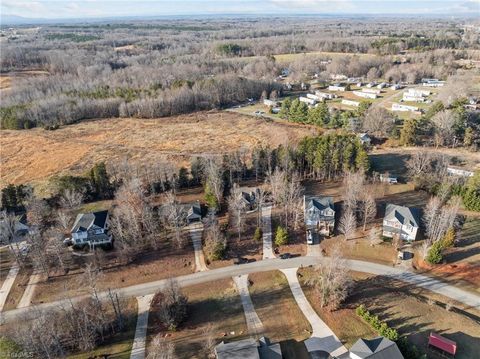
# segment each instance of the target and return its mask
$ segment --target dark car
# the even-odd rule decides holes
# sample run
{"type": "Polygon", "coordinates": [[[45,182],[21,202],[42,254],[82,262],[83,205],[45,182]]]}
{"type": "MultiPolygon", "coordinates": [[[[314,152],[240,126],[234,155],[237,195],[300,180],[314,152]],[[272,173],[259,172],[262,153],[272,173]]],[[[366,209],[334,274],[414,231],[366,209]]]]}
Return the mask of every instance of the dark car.
{"type": "Polygon", "coordinates": [[[239,265],[245,263],[247,263],[248,262],[246,258],[240,257],[238,257],[234,259],[233,262],[234,265],[239,265]]]}
{"type": "Polygon", "coordinates": [[[284,253],[280,255],[280,258],[283,259],[288,259],[292,257],[290,253],[284,253]]]}

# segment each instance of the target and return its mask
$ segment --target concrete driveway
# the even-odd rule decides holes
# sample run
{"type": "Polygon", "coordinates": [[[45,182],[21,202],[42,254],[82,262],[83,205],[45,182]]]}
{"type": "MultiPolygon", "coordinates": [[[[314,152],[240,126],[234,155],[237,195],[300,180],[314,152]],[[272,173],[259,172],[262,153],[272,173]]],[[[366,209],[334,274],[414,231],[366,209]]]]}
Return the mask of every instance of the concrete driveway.
{"type": "Polygon", "coordinates": [[[271,259],[276,257],[273,251],[272,237],[271,214],[271,210],[272,208],[270,204],[269,206],[265,206],[261,208],[262,214],[262,222],[263,244],[263,259],[271,259]]]}
{"type": "Polygon", "coordinates": [[[312,333],[311,338],[307,339],[305,343],[308,352],[320,350],[326,351],[335,357],[345,353],[348,351],[330,328],[320,318],[310,304],[303,291],[297,277],[297,272],[298,268],[290,268],[281,270],[285,275],[287,279],[293,295],[299,307],[312,327],[312,333]]]}
{"type": "Polygon", "coordinates": [[[147,333],[149,312],[151,303],[154,297],[154,293],[149,295],[137,297],[138,308],[138,312],[136,328],[135,335],[133,343],[131,352],[130,359],[145,359],[146,343],[146,337],[147,333]]]}
{"type": "Polygon", "coordinates": [[[202,239],[204,227],[202,223],[196,222],[198,223],[193,223],[188,226],[189,227],[190,235],[192,239],[194,249],[195,259],[195,271],[205,271],[209,269],[206,265],[203,251],[202,246],[202,239]]]}
{"type": "Polygon", "coordinates": [[[262,336],[264,330],[263,325],[255,310],[253,303],[250,296],[248,287],[249,285],[248,278],[248,274],[232,277],[235,283],[238,290],[244,311],[248,330],[249,334],[253,336],[258,339],[262,336]]]}

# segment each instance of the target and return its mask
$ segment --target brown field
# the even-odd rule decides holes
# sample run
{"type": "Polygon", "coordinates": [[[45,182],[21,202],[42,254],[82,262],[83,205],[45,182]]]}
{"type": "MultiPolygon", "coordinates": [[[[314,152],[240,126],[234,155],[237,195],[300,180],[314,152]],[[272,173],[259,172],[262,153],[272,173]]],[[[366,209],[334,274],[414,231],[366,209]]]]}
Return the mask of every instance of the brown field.
{"type": "Polygon", "coordinates": [[[18,79],[24,79],[32,77],[40,76],[44,76],[50,74],[46,71],[40,70],[27,70],[23,71],[19,71],[11,72],[0,74],[0,90],[7,90],[11,88],[15,84],[18,79]]]}
{"type": "Polygon", "coordinates": [[[313,131],[307,127],[266,121],[247,116],[226,112],[212,111],[159,119],[112,119],[89,121],[64,127],[54,131],[47,131],[39,128],[19,131],[10,130],[2,131],[0,139],[0,164],[1,168],[0,187],[10,183],[42,183],[53,175],[66,174],[81,174],[98,162],[108,160],[110,163],[128,158],[131,162],[146,163],[161,160],[175,159],[179,163],[195,155],[222,155],[227,152],[243,149],[247,150],[262,144],[273,146],[297,141],[313,131]]]}

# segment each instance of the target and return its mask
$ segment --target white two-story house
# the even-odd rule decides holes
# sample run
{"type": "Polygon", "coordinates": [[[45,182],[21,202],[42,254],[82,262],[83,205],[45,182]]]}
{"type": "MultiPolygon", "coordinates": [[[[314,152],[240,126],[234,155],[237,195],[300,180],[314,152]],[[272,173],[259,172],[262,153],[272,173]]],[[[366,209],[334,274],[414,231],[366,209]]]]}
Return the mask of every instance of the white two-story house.
{"type": "Polygon", "coordinates": [[[332,197],[319,196],[315,197],[311,196],[304,196],[304,216],[306,229],[325,236],[329,236],[333,233],[335,222],[335,213],[333,199],[332,197]]]}
{"type": "Polygon", "coordinates": [[[396,236],[403,240],[410,241],[416,240],[420,224],[420,209],[405,207],[392,204],[388,204],[386,207],[385,216],[383,222],[383,236],[390,238],[394,238],[396,236]]]}
{"type": "Polygon", "coordinates": [[[94,247],[98,245],[108,245],[112,244],[112,237],[108,233],[108,228],[107,224],[108,216],[108,211],[98,211],[100,212],[86,213],[82,213],[77,215],[76,219],[71,231],[72,243],[75,247],[83,247],[87,245],[91,247],[94,247]]]}

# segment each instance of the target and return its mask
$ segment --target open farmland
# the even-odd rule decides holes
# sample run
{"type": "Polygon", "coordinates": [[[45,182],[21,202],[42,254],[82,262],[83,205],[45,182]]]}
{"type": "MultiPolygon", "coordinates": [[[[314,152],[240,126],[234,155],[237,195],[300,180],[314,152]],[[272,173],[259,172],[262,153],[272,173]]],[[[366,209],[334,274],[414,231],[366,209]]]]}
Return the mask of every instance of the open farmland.
{"type": "Polygon", "coordinates": [[[2,186],[11,183],[40,183],[55,175],[71,173],[81,174],[99,161],[116,162],[127,158],[131,161],[142,163],[171,159],[182,160],[198,155],[218,155],[237,150],[248,150],[259,145],[268,145],[272,147],[289,142],[294,142],[312,133],[312,129],[294,124],[270,122],[248,116],[230,113],[212,111],[159,119],[110,119],[84,122],[64,127],[54,131],[48,131],[38,128],[25,131],[3,131],[0,140],[2,173],[0,182],[2,186]]]}

